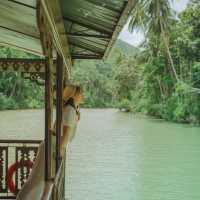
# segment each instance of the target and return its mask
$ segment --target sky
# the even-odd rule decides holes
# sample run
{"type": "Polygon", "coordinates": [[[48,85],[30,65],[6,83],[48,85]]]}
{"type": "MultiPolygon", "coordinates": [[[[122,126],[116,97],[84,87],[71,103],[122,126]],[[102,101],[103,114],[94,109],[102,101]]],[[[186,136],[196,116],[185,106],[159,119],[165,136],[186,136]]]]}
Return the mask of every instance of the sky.
{"type": "MultiPolygon", "coordinates": [[[[128,22],[124,27],[119,36],[120,39],[135,46],[137,46],[141,43],[144,38],[143,34],[135,32],[131,33],[128,30],[128,22]]],[[[174,0],[173,5],[172,3],[172,7],[173,7],[175,11],[180,12],[186,8],[187,4],[190,1],[188,0],[174,0]]]]}

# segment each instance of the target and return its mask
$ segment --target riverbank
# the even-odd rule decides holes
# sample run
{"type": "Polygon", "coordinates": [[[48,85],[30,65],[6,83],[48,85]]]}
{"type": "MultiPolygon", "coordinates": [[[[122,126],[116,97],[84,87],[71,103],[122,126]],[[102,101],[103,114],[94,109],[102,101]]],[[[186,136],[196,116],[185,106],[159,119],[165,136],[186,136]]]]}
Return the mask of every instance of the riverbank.
{"type": "MultiPolygon", "coordinates": [[[[108,107],[93,108],[86,106],[82,106],[81,110],[82,109],[86,109],[105,110],[105,109],[110,110],[114,109],[119,111],[120,112],[131,113],[135,115],[142,116],[149,118],[156,119],[164,120],[168,122],[178,123],[183,124],[190,124],[191,126],[195,126],[199,127],[200,125],[200,121],[194,120],[196,119],[189,118],[190,116],[188,115],[188,119],[182,119],[176,120],[178,119],[172,119],[156,113],[155,112],[151,113],[150,111],[150,113],[146,111],[140,112],[133,108],[133,107],[126,105],[127,106],[122,105],[122,106],[108,107]]],[[[7,112],[18,111],[20,112],[24,110],[24,111],[33,110],[40,110],[44,108],[40,107],[37,107],[39,108],[27,108],[19,109],[21,108],[13,109],[6,109],[0,110],[0,112],[7,112]]]]}

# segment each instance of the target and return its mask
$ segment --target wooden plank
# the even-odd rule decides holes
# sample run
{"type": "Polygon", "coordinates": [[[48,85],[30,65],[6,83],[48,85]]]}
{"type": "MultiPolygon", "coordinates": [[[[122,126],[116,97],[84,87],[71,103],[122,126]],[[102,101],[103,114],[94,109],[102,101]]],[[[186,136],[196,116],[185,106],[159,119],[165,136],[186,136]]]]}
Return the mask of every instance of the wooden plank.
{"type": "Polygon", "coordinates": [[[15,144],[20,144],[24,143],[29,144],[38,144],[42,142],[41,140],[22,140],[18,139],[20,140],[0,140],[0,144],[3,143],[9,144],[9,146],[11,146],[15,144]]]}
{"type": "Polygon", "coordinates": [[[36,10],[28,7],[23,6],[19,4],[14,3],[10,1],[0,0],[0,26],[6,27],[9,29],[16,30],[17,32],[21,32],[25,34],[31,35],[34,37],[40,38],[39,37],[39,31],[37,27],[36,14],[36,10]]]}
{"type": "Polygon", "coordinates": [[[102,59],[103,56],[102,55],[98,55],[84,54],[72,54],[72,59],[102,59]]]}
{"type": "Polygon", "coordinates": [[[112,31],[107,29],[107,30],[103,28],[105,27],[100,27],[100,28],[94,25],[94,24],[92,25],[88,23],[84,23],[83,20],[75,19],[65,16],[62,18],[66,21],[70,22],[74,24],[77,24],[82,27],[87,28],[91,30],[95,31],[101,34],[105,34],[109,35],[113,32],[112,31]]]}
{"type": "Polygon", "coordinates": [[[9,46],[13,46],[16,48],[22,49],[22,50],[30,52],[37,55],[43,55],[41,44],[39,39],[33,38],[29,36],[24,35],[20,33],[18,33],[2,28],[0,28],[0,42],[2,45],[9,46]]]}
{"type": "Polygon", "coordinates": [[[32,7],[36,8],[37,0],[8,0],[19,4],[22,4],[32,7]]]}

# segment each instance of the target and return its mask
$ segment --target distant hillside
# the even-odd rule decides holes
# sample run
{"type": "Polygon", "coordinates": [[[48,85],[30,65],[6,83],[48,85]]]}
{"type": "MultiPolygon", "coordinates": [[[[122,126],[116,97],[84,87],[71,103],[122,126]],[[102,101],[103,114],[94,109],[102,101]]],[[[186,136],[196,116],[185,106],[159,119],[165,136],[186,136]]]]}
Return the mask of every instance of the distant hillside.
{"type": "Polygon", "coordinates": [[[134,56],[137,52],[138,54],[139,48],[133,46],[123,41],[118,39],[112,49],[108,57],[107,61],[113,63],[115,63],[117,58],[119,58],[120,54],[128,57],[134,56]]]}
{"type": "Polygon", "coordinates": [[[138,53],[138,48],[130,44],[119,39],[118,39],[115,44],[114,47],[115,48],[117,48],[121,50],[121,52],[125,55],[129,55],[127,56],[134,55],[137,51],[138,53]]]}
{"type": "Polygon", "coordinates": [[[138,54],[139,49],[140,48],[138,48],[119,39],[118,39],[114,45],[108,59],[110,60],[114,60],[113,59],[118,57],[119,55],[120,54],[121,54],[128,57],[135,55],[137,52],[138,54]]]}

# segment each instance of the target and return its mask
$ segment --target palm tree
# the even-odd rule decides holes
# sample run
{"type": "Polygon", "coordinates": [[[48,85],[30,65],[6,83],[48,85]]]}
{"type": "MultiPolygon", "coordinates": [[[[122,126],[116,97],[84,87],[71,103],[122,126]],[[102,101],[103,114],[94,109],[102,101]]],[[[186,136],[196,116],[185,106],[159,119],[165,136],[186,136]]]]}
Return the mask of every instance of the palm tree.
{"type": "Polygon", "coordinates": [[[169,0],[136,0],[135,6],[134,7],[132,11],[132,16],[129,25],[129,29],[132,33],[134,29],[135,30],[141,31],[145,34],[146,38],[150,38],[150,35],[154,34],[157,38],[162,39],[165,47],[169,62],[176,80],[178,82],[179,80],[173,61],[170,51],[169,46],[169,41],[168,37],[172,20],[174,20],[174,13],[170,5],[170,4],[169,0]]]}

